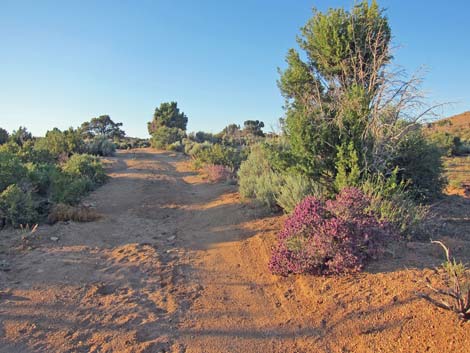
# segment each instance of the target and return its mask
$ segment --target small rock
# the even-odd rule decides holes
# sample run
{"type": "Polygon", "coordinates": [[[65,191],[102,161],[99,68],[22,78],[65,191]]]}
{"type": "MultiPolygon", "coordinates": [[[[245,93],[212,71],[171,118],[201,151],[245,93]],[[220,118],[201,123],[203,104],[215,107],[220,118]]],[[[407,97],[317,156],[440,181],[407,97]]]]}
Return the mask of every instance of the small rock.
{"type": "Polygon", "coordinates": [[[167,240],[172,241],[176,239],[176,236],[171,236],[167,238],[169,239],[167,240]]]}
{"type": "Polygon", "coordinates": [[[50,240],[56,242],[60,239],[57,237],[50,237],[50,240]]]}

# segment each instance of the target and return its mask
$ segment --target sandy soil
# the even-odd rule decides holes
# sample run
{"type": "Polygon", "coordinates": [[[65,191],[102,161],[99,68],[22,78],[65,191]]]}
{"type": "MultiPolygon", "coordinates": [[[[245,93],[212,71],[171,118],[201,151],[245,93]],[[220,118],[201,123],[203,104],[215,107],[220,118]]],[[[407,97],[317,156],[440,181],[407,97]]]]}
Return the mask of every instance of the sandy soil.
{"type": "MultiPolygon", "coordinates": [[[[40,226],[31,248],[23,249],[18,243],[19,235],[12,231],[0,231],[0,353],[60,352],[312,352],[470,352],[470,324],[461,325],[453,314],[434,307],[418,297],[417,292],[426,292],[423,280],[427,276],[435,283],[442,277],[433,267],[443,262],[440,250],[426,243],[398,244],[388,250],[385,258],[370,265],[365,272],[354,276],[324,278],[302,276],[283,278],[270,275],[267,268],[270,249],[284,217],[263,214],[261,210],[240,203],[235,186],[206,183],[189,170],[183,157],[173,154],[139,150],[120,153],[110,160],[112,180],[85,200],[103,216],[99,221],[88,223],[64,223],[40,226]]],[[[440,203],[442,214],[435,230],[455,249],[455,255],[469,261],[470,200],[455,196],[440,203]]]]}

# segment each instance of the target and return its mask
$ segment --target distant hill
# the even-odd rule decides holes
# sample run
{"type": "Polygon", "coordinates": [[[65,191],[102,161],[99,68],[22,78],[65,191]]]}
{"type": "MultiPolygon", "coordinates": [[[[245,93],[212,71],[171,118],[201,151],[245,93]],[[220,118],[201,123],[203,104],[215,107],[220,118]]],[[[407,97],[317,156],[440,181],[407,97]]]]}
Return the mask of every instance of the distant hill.
{"type": "Polygon", "coordinates": [[[463,113],[450,117],[435,121],[426,125],[426,129],[428,133],[439,132],[446,132],[453,135],[461,138],[461,140],[470,141],[470,111],[468,111],[463,113]]]}

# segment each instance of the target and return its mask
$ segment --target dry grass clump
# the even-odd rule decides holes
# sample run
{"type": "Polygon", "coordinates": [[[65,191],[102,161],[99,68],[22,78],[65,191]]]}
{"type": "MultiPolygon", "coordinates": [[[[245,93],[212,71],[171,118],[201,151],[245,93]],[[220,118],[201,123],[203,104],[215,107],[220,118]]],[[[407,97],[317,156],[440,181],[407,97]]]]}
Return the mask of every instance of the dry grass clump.
{"type": "Polygon", "coordinates": [[[95,221],[101,218],[101,215],[94,210],[90,208],[81,206],[72,206],[60,203],[53,206],[48,216],[48,222],[52,224],[61,221],[89,222],[95,221]]]}
{"type": "Polygon", "coordinates": [[[450,256],[450,250],[445,244],[440,241],[433,241],[431,242],[439,245],[444,249],[446,256],[446,261],[441,265],[446,274],[446,288],[436,288],[431,285],[430,280],[426,277],[427,287],[431,289],[434,294],[434,298],[426,294],[420,294],[420,296],[437,307],[455,312],[462,321],[470,321],[470,282],[468,278],[468,268],[461,262],[457,262],[454,258],[450,256]]]}

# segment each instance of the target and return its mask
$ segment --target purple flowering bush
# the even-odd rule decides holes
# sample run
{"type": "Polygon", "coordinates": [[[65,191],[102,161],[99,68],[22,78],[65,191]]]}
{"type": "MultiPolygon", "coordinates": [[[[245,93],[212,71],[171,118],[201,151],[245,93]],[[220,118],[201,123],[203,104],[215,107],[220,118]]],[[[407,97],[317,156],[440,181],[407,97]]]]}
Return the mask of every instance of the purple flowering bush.
{"type": "Polygon", "coordinates": [[[283,275],[304,273],[309,274],[336,274],[357,272],[362,269],[366,261],[379,253],[383,242],[392,236],[389,225],[385,222],[380,222],[370,209],[370,200],[359,189],[353,187],[344,189],[333,199],[325,202],[318,198],[310,196],[299,203],[286,221],[282,230],[278,235],[278,242],[273,250],[269,265],[270,270],[275,274],[283,275]]]}
{"type": "Polygon", "coordinates": [[[219,182],[226,181],[231,177],[232,173],[230,169],[228,167],[221,165],[220,165],[209,164],[204,167],[204,170],[207,175],[208,179],[212,182],[219,182]]]}

